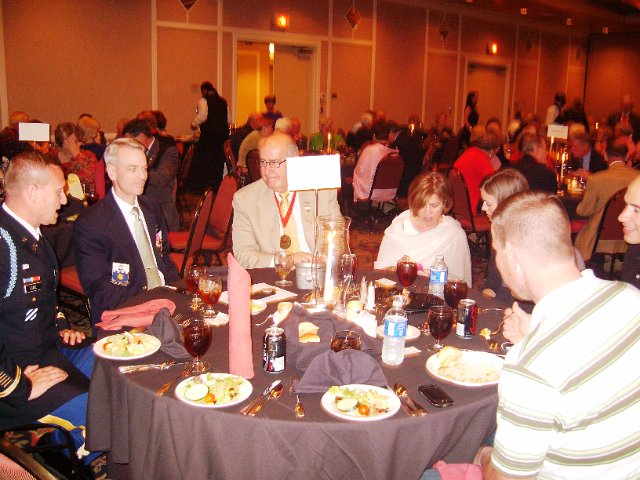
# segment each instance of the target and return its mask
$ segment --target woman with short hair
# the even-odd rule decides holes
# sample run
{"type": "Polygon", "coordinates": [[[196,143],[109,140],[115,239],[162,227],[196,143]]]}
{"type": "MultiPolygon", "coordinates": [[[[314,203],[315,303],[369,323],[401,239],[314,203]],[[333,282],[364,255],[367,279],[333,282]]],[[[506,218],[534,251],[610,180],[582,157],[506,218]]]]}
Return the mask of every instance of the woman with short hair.
{"type": "Polygon", "coordinates": [[[453,198],[450,186],[439,172],[418,175],[410,184],[408,197],[409,209],[397,216],[385,231],[374,268],[381,269],[395,266],[400,257],[407,256],[421,265],[424,271],[428,271],[435,259],[436,255],[443,255],[451,278],[460,278],[472,286],[471,259],[466,235],[458,221],[447,215],[453,205],[453,198]]]}

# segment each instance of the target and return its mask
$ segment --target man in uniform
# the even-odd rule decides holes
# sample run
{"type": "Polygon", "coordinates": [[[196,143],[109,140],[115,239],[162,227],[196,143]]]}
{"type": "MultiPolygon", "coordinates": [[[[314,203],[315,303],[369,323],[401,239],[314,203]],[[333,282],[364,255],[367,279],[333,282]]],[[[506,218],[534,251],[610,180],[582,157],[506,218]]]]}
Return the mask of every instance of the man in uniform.
{"type": "MultiPolygon", "coordinates": [[[[314,247],[315,193],[311,191],[288,192],[286,157],[297,156],[299,151],[290,136],[280,132],[275,132],[265,139],[260,147],[260,170],[262,179],[252,183],[236,192],[233,201],[234,214],[233,227],[233,253],[244,268],[268,267],[273,265],[273,254],[280,249],[290,251],[294,257],[294,263],[311,260],[314,247]]],[[[319,215],[341,215],[335,190],[321,190],[319,194],[319,215]]]]}
{"type": "MultiPolygon", "coordinates": [[[[61,168],[51,160],[34,151],[18,153],[11,161],[5,177],[6,200],[0,209],[0,428],[7,429],[40,420],[49,423],[69,422],[75,427],[85,424],[87,393],[93,365],[93,350],[89,347],[78,349],[78,345],[86,337],[83,333],[64,328],[56,323],[56,290],[58,283],[58,269],[55,254],[40,230],[41,225],[55,224],[58,209],[67,202],[64,191],[65,181],[61,168]],[[77,347],[72,350],[64,345],[77,347]]],[[[78,448],[84,443],[81,428],[70,428],[78,448]]]]}
{"type": "Polygon", "coordinates": [[[100,322],[103,311],[116,308],[129,298],[145,290],[178,281],[179,277],[177,270],[170,258],[167,228],[160,206],[156,201],[142,194],[147,178],[147,163],[144,146],[130,137],[114,140],[107,148],[104,155],[108,174],[113,183],[112,191],[77,219],[74,228],[73,239],[78,273],[85,293],[90,301],[93,324],[100,322]]]}

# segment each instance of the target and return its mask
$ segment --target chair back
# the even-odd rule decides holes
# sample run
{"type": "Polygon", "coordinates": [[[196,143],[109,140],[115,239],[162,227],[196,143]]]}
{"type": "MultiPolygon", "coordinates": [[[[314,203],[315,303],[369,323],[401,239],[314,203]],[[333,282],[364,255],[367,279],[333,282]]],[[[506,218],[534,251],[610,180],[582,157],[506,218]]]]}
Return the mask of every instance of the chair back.
{"type": "Polygon", "coordinates": [[[375,189],[397,189],[401,180],[404,169],[404,162],[402,157],[396,152],[392,152],[388,154],[378,163],[369,195],[370,200],[375,189]]]}
{"type": "Polygon", "coordinates": [[[205,235],[212,206],[214,197],[213,191],[210,187],[204,194],[199,202],[193,217],[185,250],[183,254],[182,263],[179,269],[179,275],[183,277],[187,264],[196,257],[201,249],[205,235]]]}
{"type": "Polygon", "coordinates": [[[247,167],[249,172],[250,180],[251,182],[255,182],[261,178],[259,161],[260,161],[259,151],[254,149],[250,151],[247,155],[246,159],[247,167]]]}
{"type": "Polygon", "coordinates": [[[96,163],[95,174],[95,190],[98,201],[106,196],[106,172],[105,161],[103,157],[96,163]]]}
{"type": "Polygon", "coordinates": [[[450,170],[447,178],[450,184],[453,196],[453,202],[452,215],[464,226],[466,224],[472,224],[473,218],[470,202],[470,198],[468,188],[461,172],[454,168],[450,170]]]}
{"type": "Polygon", "coordinates": [[[240,178],[234,173],[229,173],[222,181],[219,188],[209,216],[209,225],[219,237],[222,241],[221,248],[223,248],[228,240],[231,228],[233,209],[232,204],[233,198],[240,185],[240,178]]]}
{"type": "Polygon", "coordinates": [[[178,182],[177,188],[179,192],[183,189],[186,179],[188,178],[195,150],[195,146],[191,145],[184,156],[183,161],[181,162],[177,176],[178,182]]]}
{"type": "Polygon", "coordinates": [[[622,224],[617,220],[625,207],[624,195],[625,195],[627,188],[623,188],[612,195],[607,202],[604,208],[597,232],[592,254],[596,253],[599,241],[612,240],[624,240],[624,236],[622,228],[622,224]]]}
{"type": "Polygon", "coordinates": [[[227,163],[227,168],[229,172],[237,172],[237,160],[235,156],[231,147],[231,140],[226,140],[223,145],[225,157],[226,165],[227,163]]]}
{"type": "Polygon", "coordinates": [[[37,479],[40,480],[55,480],[59,478],[50,472],[30,455],[3,437],[0,441],[0,478],[19,480],[37,479]]]}

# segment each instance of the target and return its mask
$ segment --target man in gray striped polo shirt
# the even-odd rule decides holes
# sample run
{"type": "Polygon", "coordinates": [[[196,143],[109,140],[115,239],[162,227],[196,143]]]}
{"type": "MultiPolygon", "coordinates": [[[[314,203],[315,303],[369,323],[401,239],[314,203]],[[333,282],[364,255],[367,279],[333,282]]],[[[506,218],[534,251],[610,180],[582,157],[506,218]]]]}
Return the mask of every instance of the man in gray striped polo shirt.
{"type": "Polygon", "coordinates": [[[572,479],[600,478],[615,479],[640,478],[640,373],[640,291],[631,285],[597,279],[589,269],[580,273],[575,264],[568,217],[557,197],[539,192],[523,192],[508,198],[495,211],[492,220],[492,234],[498,268],[504,280],[516,297],[536,302],[531,318],[532,330],[508,352],[499,383],[498,425],[493,449],[480,452],[479,459],[483,467],[485,479],[519,478],[572,479]]]}

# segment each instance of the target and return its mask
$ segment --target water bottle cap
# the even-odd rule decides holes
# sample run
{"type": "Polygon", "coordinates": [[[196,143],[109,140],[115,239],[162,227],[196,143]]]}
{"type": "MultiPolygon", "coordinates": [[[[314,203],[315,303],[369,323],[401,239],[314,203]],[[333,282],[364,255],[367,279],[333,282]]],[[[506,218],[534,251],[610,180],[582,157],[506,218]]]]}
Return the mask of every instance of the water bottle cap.
{"type": "Polygon", "coordinates": [[[401,295],[395,295],[394,297],[393,295],[393,300],[392,305],[395,307],[402,307],[404,304],[404,297],[401,295]]]}

